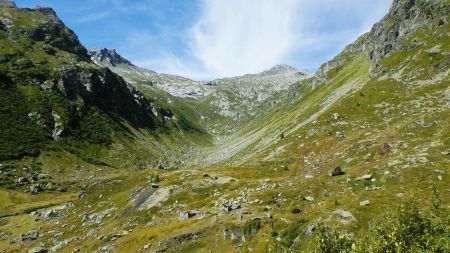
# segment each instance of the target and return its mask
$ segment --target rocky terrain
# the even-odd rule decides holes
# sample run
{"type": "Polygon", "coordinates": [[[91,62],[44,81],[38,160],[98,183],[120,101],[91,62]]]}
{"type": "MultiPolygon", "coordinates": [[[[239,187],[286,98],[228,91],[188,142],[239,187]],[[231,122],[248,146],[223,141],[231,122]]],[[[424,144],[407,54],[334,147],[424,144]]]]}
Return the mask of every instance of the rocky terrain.
{"type": "Polygon", "coordinates": [[[135,66],[111,49],[86,50],[52,10],[47,8],[20,9],[12,1],[0,0],[0,164],[0,252],[447,252],[450,242],[449,238],[450,98],[450,2],[446,0],[395,0],[388,14],[369,31],[312,75],[285,65],[279,65],[261,73],[204,82],[158,73],[135,66]]]}

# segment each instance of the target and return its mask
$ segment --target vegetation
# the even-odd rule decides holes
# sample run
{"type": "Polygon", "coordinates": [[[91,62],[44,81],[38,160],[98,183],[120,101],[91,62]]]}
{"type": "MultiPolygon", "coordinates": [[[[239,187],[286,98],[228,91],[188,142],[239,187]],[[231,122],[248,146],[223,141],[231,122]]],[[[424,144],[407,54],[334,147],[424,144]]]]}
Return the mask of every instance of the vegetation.
{"type": "Polygon", "coordinates": [[[439,204],[435,203],[433,209],[422,213],[414,202],[407,202],[399,207],[393,212],[383,215],[372,223],[368,232],[361,237],[355,238],[351,237],[336,229],[320,226],[317,242],[317,252],[365,252],[374,253],[391,252],[395,253],[404,252],[447,252],[450,245],[449,229],[450,223],[450,214],[439,204]]]}

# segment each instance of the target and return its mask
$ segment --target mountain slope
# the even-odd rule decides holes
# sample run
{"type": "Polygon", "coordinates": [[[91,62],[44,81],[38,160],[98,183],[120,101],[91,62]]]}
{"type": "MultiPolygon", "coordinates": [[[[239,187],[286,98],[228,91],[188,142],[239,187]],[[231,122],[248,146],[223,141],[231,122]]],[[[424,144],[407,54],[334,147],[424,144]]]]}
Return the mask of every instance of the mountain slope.
{"type": "Polygon", "coordinates": [[[0,66],[1,88],[0,92],[2,108],[0,116],[1,135],[0,160],[23,159],[24,167],[40,159],[42,153],[62,152],[64,157],[76,157],[84,162],[112,166],[159,167],[175,167],[182,163],[181,157],[187,154],[191,146],[206,145],[210,140],[206,132],[165,105],[144,97],[142,93],[126,83],[123,79],[106,68],[102,68],[91,62],[88,52],[80,43],[76,35],[64,25],[52,9],[46,8],[23,9],[17,8],[10,0],[2,3],[0,11],[0,66]]]}
{"type": "Polygon", "coordinates": [[[113,49],[91,49],[89,53],[93,61],[100,66],[106,67],[124,78],[128,83],[141,90],[152,93],[162,90],[177,98],[185,102],[183,107],[189,107],[196,111],[201,120],[201,125],[207,129],[210,133],[219,137],[233,134],[255,117],[260,117],[269,109],[288,102],[291,97],[296,95],[294,85],[300,81],[312,77],[307,71],[299,71],[292,67],[285,65],[277,65],[270,69],[257,74],[250,74],[238,77],[224,78],[211,81],[195,81],[182,77],[157,73],[153,71],[137,67],[121,56],[113,49]]]}

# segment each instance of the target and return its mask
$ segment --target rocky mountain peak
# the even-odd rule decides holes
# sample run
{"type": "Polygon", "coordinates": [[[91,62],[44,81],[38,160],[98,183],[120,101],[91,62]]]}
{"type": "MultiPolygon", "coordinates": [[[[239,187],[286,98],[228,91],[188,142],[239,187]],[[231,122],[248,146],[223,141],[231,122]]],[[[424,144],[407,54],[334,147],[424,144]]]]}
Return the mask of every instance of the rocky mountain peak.
{"type": "Polygon", "coordinates": [[[299,71],[295,68],[291,66],[284,64],[278,64],[267,70],[260,73],[262,75],[273,75],[290,72],[295,72],[299,71]]]}
{"type": "Polygon", "coordinates": [[[115,49],[102,48],[98,48],[96,49],[89,49],[88,52],[89,56],[90,56],[92,61],[98,64],[99,63],[105,63],[105,62],[111,65],[111,66],[115,66],[119,64],[121,64],[134,65],[129,61],[127,60],[117,53],[115,49]]]}
{"type": "Polygon", "coordinates": [[[13,2],[15,1],[9,0],[0,0],[0,7],[16,7],[15,3],[13,2]]]}

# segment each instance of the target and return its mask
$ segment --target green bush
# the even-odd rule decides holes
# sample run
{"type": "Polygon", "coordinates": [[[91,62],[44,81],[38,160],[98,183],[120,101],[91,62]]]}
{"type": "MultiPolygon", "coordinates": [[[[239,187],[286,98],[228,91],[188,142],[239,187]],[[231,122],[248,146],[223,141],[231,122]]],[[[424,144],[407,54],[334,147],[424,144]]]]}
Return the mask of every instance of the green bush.
{"type": "Polygon", "coordinates": [[[294,243],[297,237],[299,237],[304,231],[304,225],[305,225],[303,220],[300,220],[300,221],[290,224],[284,231],[282,234],[282,242],[283,246],[287,247],[287,248],[291,247],[294,243]]]}
{"type": "Polygon", "coordinates": [[[255,235],[261,228],[261,226],[262,224],[260,219],[251,219],[253,220],[248,220],[241,228],[241,232],[245,235],[255,235]]]}
{"type": "Polygon", "coordinates": [[[381,253],[390,252],[394,253],[407,252],[447,252],[450,247],[449,220],[449,213],[438,204],[434,203],[431,212],[421,213],[414,202],[409,202],[402,205],[395,211],[386,215],[376,219],[369,231],[362,237],[353,239],[334,229],[321,227],[318,234],[316,251],[325,253],[334,252],[360,252],[381,253]]]}

